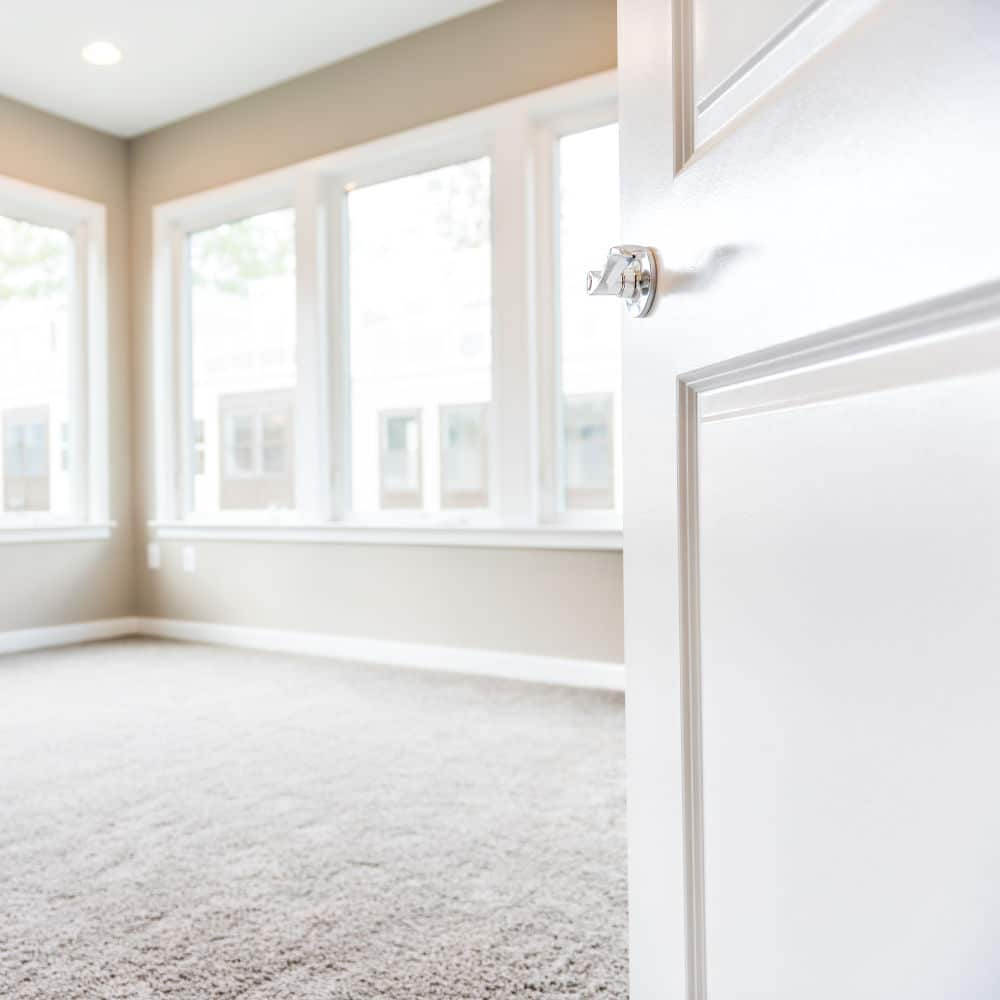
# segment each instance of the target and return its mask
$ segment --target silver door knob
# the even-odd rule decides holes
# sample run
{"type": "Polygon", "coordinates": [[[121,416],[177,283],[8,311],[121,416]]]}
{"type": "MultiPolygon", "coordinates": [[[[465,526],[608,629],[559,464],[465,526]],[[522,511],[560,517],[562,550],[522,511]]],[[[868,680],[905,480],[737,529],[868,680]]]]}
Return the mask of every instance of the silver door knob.
{"type": "Polygon", "coordinates": [[[604,270],[588,270],[586,284],[587,294],[592,296],[605,295],[615,296],[625,300],[629,315],[638,318],[647,314],[652,304],[656,286],[656,266],[653,251],[648,247],[637,245],[623,245],[610,248],[604,270]]]}

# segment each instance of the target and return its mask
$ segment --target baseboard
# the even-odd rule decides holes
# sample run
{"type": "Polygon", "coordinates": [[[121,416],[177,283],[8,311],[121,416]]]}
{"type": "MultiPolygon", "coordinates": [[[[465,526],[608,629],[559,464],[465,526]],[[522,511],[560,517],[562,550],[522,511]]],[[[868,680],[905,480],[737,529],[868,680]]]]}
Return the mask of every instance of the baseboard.
{"type": "Polygon", "coordinates": [[[137,618],[135,631],[140,634],[180,640],[315,656],[411,668],[499,677],[542,683],[618,691],[624,690],[624,665],[616,663],[372,639],[307,632],[270,629],[160,618],[137,618]]]}
{"type": "Polygon", "coordinates": [[[624,665],[616,663],[354,637],[318,633],[237,626],[162,618],[123,617],[20,630],[0,631],[0,654],[22,652],[139,634],[180,640],[420,669],[498,677],[541,683],[617,691],[624,690],[624,665]]]}
{"type": "Polygon", "coordinates": [[[139,630],[138,619],[134,617],[122,617],[18,630],[0,631],[0,654],[21,652],[113,638],[136,634],[139,630]]]}

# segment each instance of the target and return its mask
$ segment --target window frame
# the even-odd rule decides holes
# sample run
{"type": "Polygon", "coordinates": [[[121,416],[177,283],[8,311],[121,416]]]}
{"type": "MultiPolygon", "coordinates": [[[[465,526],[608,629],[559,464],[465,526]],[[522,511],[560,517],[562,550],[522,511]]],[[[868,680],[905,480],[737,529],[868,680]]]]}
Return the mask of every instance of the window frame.
{"type": "MultiPolygon", "coordinates": [[[[73,248],[73,275],[71,296],[70,373],[68,418],[69,430],[65,447],[71,469],[71,509],[66,515],[43,511],[12,513],[0,510],[0,542],[65,541],[109,538],[115,524],[110,517],[108,381],[107,282],[107,214],[105,205],[5,176],[0,176],[0,215],[31,224],[62,230],[69,235],[73,248]]],[[[62,455],[62,429],[55,446],[62,455]]],[[[50,452],[53,447],[50,428],[50,452]]]]}
{"type": "MultiPolygon", "coordinates": [[[[543,300],[540,308],[539,365],[543,375],[540,381],[540,412],[543,480],[543,518],[551,522],[580,528],[613,529],[622,523],[622,514],[614,510],[568,509],[565,503],[565,470],[560,304],[560,240],[559,142],[564,137],[615,123],[618,119],[616,101],[612,99],[553,116],[546,123],[536,161],[538,188],[546,193],[549,203],[539,208],[539,225],[546,228],[539,235],[539,243],[552,249],[546,264],[552,269],[540,281],[540,296],[543,300]]],[[[609,247],[620,241],[620,234],[609,234],[609,247]]],[[[612,458],[617,467],[623,459],[616,448],[612,458]]],[[[603,260],[597,260],[594,267],[603,267],[603,260]]]]}
{"type": "MultiPolygon", "coordinates": [[[[341,424],[346,438],[340,460],[343,464],[344,481],[334,500],[341,523],[364,528],[405,525],[413,527],[497,527],[501,521],[501,484],[504,479],[496,459],[490,462],[487,482],[488,506],[482,510],[446,509],[435,511],[406,508],[356,512],[352,509],[353,492],[351,446],[352,416],[351,410],[350,325],[350,255],[347,199],[352,191],[483,158],[490,160],[491,203],[490,209],[491,263],[491,398],[487,403],[489,431],[496,433],[502,417],[497,402],[499,392],[497,332],[500,327],[497,304],[497,222],[496,218],[497,188],[495,165],[496,140],[486,129],[476,129],[429,145],[400,150],[388,158],[363,159],[334,181],[340,191],[338,202],[340,221],[339,242],[342,248],[340,281],[343,288],[342,315],[337,351],[343,362],[345,384],[341,391],[345,407],[334,416],[341,424]]],[[[441,290],[442,307],[447,309],[447,290],[441,290]]],[[[422,483],[421,496],[425,498],[427,483],[422,483]]],[[[408,411],[411,407],[398,407],[399,412],[408,411]]],[[[427,444],[421,439],[421,455],[427,444]]]]}
{"type": "MultiPolygon", "coordinates": [[[[558,399],[555,294],[555,146],[561,133],[616,119],[616,73],[609,71],[154,207],[154,326],[153,379],[155,387],[156,471],[155,511],[149,527],[164,538],[248,537],[290,541],[300,539],[383,543],[420,538],[420,543],[621,549],[621,516],[567,518],[557,509],[553,420],[558,399]],[[352,511],[347,199],[350,190],[485,156],[490,158],[492,262],[492,394],[487,425],[490,508],[483,510],[393,511],[359,514],[352,511]],[[294,515],[252,511],[249,517],[192,515],[193,426],[190,417],[190,329],[186,239],[192,232],[280,207],[295,209],[297,371],[294,442],[296,463],[294,515]]],[[[447,308],[447,290],[441,290],[442,308],[447,308]]]]}

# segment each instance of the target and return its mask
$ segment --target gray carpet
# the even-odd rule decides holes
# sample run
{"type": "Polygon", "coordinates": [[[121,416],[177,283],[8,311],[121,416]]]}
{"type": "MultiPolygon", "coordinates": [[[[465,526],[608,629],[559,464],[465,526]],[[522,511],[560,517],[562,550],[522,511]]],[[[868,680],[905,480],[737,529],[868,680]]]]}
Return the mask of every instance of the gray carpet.
{"type": "Polygon", "coordinates": [[[408,998],[625,998],[626,988],[623,701],[618,695],[143,640],[123,641],[0,658],[0,996],[7,1000],[102,1000],[164,998],[245,1000],[408,998]]]}

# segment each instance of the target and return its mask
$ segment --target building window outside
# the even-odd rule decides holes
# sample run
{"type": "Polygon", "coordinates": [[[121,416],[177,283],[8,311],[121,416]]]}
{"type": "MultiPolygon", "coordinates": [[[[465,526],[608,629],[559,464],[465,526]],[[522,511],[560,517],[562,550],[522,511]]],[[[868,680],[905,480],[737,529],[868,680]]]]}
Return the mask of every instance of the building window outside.
{"type": "Polygon", "coordinates": [[[380,506],[384,509],[419,509],[423,506],[422,491],[422,451],[421,414],[419,410],[405,411],[383,411],[379,415],[380,465],[380,506]]]}
{"type": "Polygon", "coordinates": [[[292,475],[294,394],[291,390],[267,392],[227,394],[218,397],[221,465],[219,472],[219,506],[221,510],[269,510],[290,508],[294,503],[292,475]]]}

